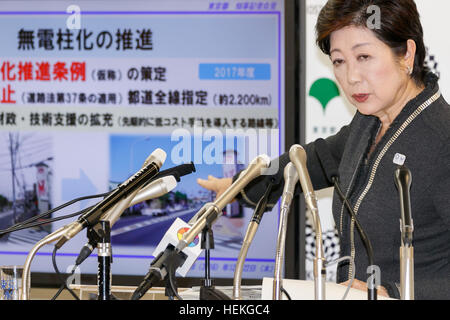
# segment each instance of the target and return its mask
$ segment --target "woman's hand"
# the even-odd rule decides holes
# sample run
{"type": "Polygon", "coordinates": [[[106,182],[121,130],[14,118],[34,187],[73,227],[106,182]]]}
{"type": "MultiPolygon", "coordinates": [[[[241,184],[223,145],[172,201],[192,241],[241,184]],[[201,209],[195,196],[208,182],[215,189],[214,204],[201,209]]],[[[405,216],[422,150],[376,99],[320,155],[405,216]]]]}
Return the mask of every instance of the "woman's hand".
{"type": "MultiPolygon", "coordinates": [[[[361,281],[356,279],[354,279],[352,284],[352,288],[360,290],[365,291],[367,292],[368,288],[366,282],[361,281]]],[[[377,289],[377,295],[383,296],[385,297],[389,297],[387,290],[382,286],[379,286],[377,289]]],[[[348,281],[341,283],[340,284],[347,287],[350,281],[349,279],[348,281]]]]}
{"type": "MultiPolygon", "coordinates": [[[[197,179],[197,183],[204,188],[214,192],[216,193],[216,199],[219,197],[231,186],[232,182],[232,178],[217,178],[211,175],[209,175],[207,180],[201,179],[197,179]]],[[[233,199],[232,203],[235,200],[233,199]]]]}

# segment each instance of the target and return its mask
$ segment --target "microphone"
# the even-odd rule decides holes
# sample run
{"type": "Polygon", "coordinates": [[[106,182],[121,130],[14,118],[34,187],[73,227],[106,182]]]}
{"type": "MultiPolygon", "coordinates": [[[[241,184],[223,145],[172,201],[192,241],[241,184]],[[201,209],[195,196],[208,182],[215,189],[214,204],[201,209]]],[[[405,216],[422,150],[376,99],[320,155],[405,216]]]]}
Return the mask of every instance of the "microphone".
{"type": "Polygon", "coordinates": [[[317,199],[315,195],[314,191],[307,168],[307,156],[303,147],[299,145],[293,145],[289,151],[289,158],[296,168],[304,195],[305,200],[308,207],[311,212],[316,235],[315,244],[316,242],[316,252],[314,260],[314,271],[313,269],[315,284],[315,300],[325,300],[325,285],[326,277],[325,260],[322,239],[322,232],[319,214],[318,213],[317,199]]]}
{"type": "Polygon", "coordinates": [[[154,284],[158,280],[163,280],[170,269],[173,273],[179,266],[184,267],[178,273],[183,275],[188,271],[197,258],[200,253],[193,248],[200,247],[198,240],[198,234],[203,230],[207,223],[212,224],[220,215],[223,208],[229,202],[250,182],[265,171],[270,163],[269,157],[265,155],[261,155],[254,159],[247,168],[242,172],[237,180],[213,203],[208,203],[199,210],[190,221],[193,225],[185,223],[178,218],[163,238],[155,251],[160,253],[154,260],[148,273],[133,294],[131,300],[139,300],[154,284]],[[178,227],[182,224],[184,224],[182,233],[178,227]],[[172,232],[177,229],[176,238],[172,232]]]}
{"type": "Polygon", "coordinates": [[[412,180],[411,173],[409,169],[403,165],[397,168],[395,172],[395,184],[398,190],[400,198],[401,219],[402,243],[406,245],[411,245],[412,243],[413,220],[412,219],[410,200],[410,191],[412,180]]]}
{"type": "Polygon", "coordinates": [[[281,200],[280,210],[281,208],[280,217],[280,221],[277,242],[274,277],[273,292],[273,300],[281,300],[282,282],[282,266],[284,258],[285,247],[285,243],[289,210],[294,194],[295,187],[299,179],[298,172],[292,162],[289,162],[284,169],[284,177],[285,183],[281,200]]]}
{"type": "Polygon", "coordinates": [[[284,172],[284,179],[285,183],[281,200],[280,205],[281,208],[289,208],[291,204],[294,194],[295,187],[299,179],[298,173],[295,166],[294,166],[292,162],[291,162],[285,167],[284,172]]]}
{"type": "Polygon", "coordinates": [[[289,153],[289,157],[291,161],[294,165],[297,170],[304,195],[308,208],[316,215],[318,211],[317,201],[307,168],[307,156],[305,151],[303,147],[299,145],[293,145],[290,149],[289,153]]]}
{"type": "Polygon", "coordinates": [[[180,182],[180,177],[190,174],[193,172],[196,172],[195,166],[194,166],[193,162],[190,162],[192,163],[179,165],[175,167],[161,171],[157,174],[156,178],[160,178],[166,176],[174,176],[177,182],[180,182]]]}
{"type": "Polygon", "coordinates": [[[179,218],[178,217],[165,234],[153,253],[154,259],[150,265],[150,269],[145,277],[133,294],[131,300],[138,300],[152,287],[158,282],[164,279],[171,269],[172,272],[177,272],[180,276],[185,277],[188,272],[199,256],[202,252],[198,237],[197,236],[191,244],[181,252],[175,252],[175,247],[179,241],[179,235],[184,233],[192,227],[179,218]]]}
{"type": "MultiPolygon", "coordinates": [[[[135,192],[124,200],[115,206],[103,216],[101,220],[109,221],[111,229],[126,208],[131,207],[138,203],[151,199],[157,198],[169,192],[175,188],[177,184],[176,179],[172,176],[165,176],[167,177],[160,178],[152,182],[148,185],[137,192],[137,195],[134,196],[135,192]]],[[[76,260],[75,264],[78,266],[88,258],[93,251],[97,241],[89,241],[81,250],[79,255],[76,260]]]]}
{"type": "Polygon", "coordinates": [[[411,172],[406,166],[402,165],[396,169],[394,177],[395,177],[394,181],[399,193],[401,214],[400,224],[401,234],[400,261],[400,294],[401,300],[414,300],[414,249],[412,244],[413,238],[413,221],[411,212],[410,197],[410,189],[412,181],[411,172]]]}
{"type": "MultiPolygon", "coordinates": [[[[316,154],[318,158],[324,172],[329,182],[333,183],[334,187],[350,214],[356,225],[367,252],[368,257],[369,261],[369,268],[374,265],[373,249],[370,241],[367,235],[364,230],[360,224],[354,211],[346,196],[345,196],[340,187],[339,181],[339,177],[338,168],[336,162],[332,156],[326,141],[321,138],[314,142],[316,154]]],[[[377,288],[371,284],[368,288],[368,300],[377,300],[377,288]]]]}
{"type": "Polygon", "coordinates": [[[163,150],[158,148],[148,157],[144,163],[144,165],[138,172],[121,184],[112,192],[96,205],[94,206],[87,212],[78,218],[78,220],[70,224],[64,234],[55,246],[59,249],[66,242],[72,238],[83,229],[96,224],[100,220],[104,213],[121,201],[123,198],[128,196],[140,188],[150,179],[157,175],[166,158],[166,154],[163,150]]]}
{"type": "Polygon", "coordinates": [[[190,221],[196,222],[192,226],[192,227],[188,232],[184,233],[176,248],[180,252],[189,245],[199,233],[203,230],[207,223],[212,224],[222,213],[223,208],[249,183],[257,177],[263,174],[268,168],[270,164],[270,158],[266,155],[260,155],[253,160],[249,165],[239,176],[231,186],[218,198],[212,203],[205,205],[190,221]]]}
{"type": "Polygon", "coordinates": [[[130,196],[125,199],[124,201],[116,205],[115,207],[102,217],[102,220],[108,220],[112,228],[115,222],[119,219],[122,213],[126,208],[131,207],[141,202],[151,199],[157,198],[162,196],[166,194],[172,190],[177,186],[177,181],[175,177],[171,176],[165,176],[153,181],[149,184],[141,189],[137,193],[134,197],[130,196]],[[121,206],[121,203],[127,204],[127,206],[121,206]]]}

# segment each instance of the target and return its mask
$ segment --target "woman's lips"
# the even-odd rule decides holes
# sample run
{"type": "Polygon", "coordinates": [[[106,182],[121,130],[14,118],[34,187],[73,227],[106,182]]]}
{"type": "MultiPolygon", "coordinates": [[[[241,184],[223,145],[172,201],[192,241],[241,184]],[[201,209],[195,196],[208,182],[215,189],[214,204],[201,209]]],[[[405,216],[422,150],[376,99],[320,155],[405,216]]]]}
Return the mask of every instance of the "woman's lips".
{"type": "Polygon", "coordinates": [[[365,102],[369,98],[369,94],[355,94],[352,96],[357,102],[361,103],[365,102]]]}

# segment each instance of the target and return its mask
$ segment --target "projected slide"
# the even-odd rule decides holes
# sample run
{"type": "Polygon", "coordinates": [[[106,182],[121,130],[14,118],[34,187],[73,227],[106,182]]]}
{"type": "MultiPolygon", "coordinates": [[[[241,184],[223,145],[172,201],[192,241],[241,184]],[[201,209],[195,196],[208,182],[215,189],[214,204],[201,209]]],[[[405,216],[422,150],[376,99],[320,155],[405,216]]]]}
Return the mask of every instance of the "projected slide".
{"type": "MultiPolygon", "coordinates": [[[[154,248],[176,218],[187,221],[206,203],[214,200],[215,195],[197,184],[197,178],[234,176],[259,154],[266,154],[273,158],[283,152],[284,110],[284,35],[283,1],[164,1],[110,3],[107,8],[102,1],[78,1],[76,6],[69,9],[70,3],[48,1],[3,1],[0,10],[1,48],[0,56],[0,229],[4,229],[75,198],[109,191],[138,171],[149,154],[159,147],[168,154],[161,171],[180,164],[193,162],[197,171],[182,178],[174,190],[159,198],[146,201],[127,209],[112,229],[113,274],[144,275],[148,269],[154,248]]],[[[235,264],[252,210],[233,203],[225,208],[223,216],[213,225],[215,247],[212,254],[212,277],[233,278],[235,264]]],[[[249,253],[244,273],[244,278],[260,278],[273,275],[278,219],[278,207],[266,214],[249,253]]],[[[22,264],[32,246],[46,235],[73,220],[73,218],[19,231],[0,238],[0,253],[3,264],[22,264]]],[[[72,263],[87,239],[85,230],[58,250],[58,260],[63,269],[72,263]]],[[[53,246],[41,248],[31,268],[36,272],[53,272],[50,257],[53,246]]],[[[51,215],[57,217],[76,212],[96,203],[98,199],[82,201],[51,215]]],[[[81,267],[81,273],[97,273],[95,252],[81,267]]],[[[204,260],[201,255],[188,276],[202,277],[204,260]]]]}

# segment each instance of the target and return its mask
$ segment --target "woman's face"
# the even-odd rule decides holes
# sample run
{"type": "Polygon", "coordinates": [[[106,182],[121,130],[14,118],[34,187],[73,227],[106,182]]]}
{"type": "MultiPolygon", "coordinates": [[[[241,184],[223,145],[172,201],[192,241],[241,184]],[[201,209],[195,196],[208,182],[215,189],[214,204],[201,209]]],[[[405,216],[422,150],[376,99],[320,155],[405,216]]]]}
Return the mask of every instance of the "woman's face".
{"type": "Polygon", "coordinates": [[[335,75],[347,98],[362,114],[381,117],[402,99],[408,83],[411,79],[407,73],[406,64],[402,65],[389,46],[380,41],[371,30],[361,27],[350,26],[338,30],[332,33],[330,39],[330,56],[333,66],[335,75]]]}

